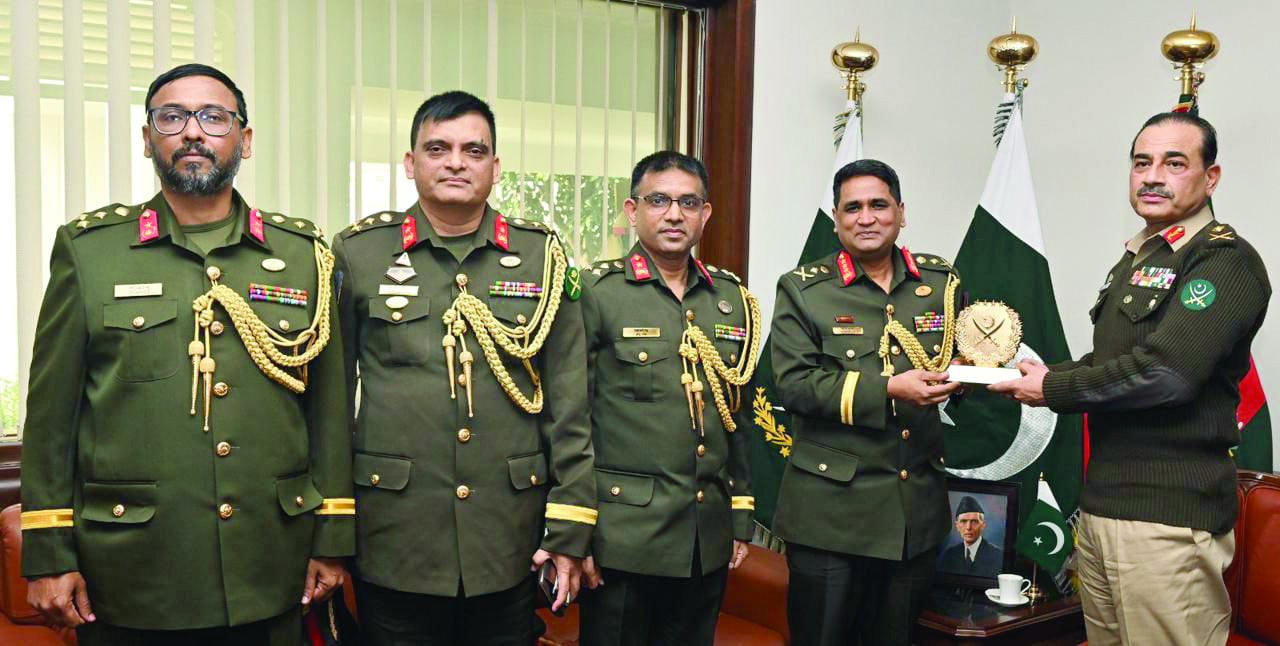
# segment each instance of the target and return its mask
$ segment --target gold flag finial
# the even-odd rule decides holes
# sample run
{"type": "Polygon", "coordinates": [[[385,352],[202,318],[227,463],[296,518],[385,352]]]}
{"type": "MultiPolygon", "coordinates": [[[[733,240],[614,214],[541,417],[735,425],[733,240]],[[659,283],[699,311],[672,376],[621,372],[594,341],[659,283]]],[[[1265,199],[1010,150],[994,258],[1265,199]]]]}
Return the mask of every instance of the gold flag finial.
{"type": "Polygon", "coordinates": [[[878,61],[879,54],[875,47],[861,42],[860,26],[856,29],[854,41],[850,42],[840,43],[833,48],[831,58],[834,67],[841,72],[845,79],[848,99],[852,101],[858,102],[867,86],[861,81],[861,75],[874,67],[878,61]]]}
{"type": "Polygon", "coordinates": [[[1001,68],[1004,73],[1004,88],[1007,93],[1015,93],[1020,86],[1025,86],[1027,81],[1018,79],[1018,72],[1038,54],[1038,43],[1032,36],[1016,33],[1016,15],[1012,23],[1010,33],[998,36],[992,39],[988,45],[988,57],[1001,68]]]}

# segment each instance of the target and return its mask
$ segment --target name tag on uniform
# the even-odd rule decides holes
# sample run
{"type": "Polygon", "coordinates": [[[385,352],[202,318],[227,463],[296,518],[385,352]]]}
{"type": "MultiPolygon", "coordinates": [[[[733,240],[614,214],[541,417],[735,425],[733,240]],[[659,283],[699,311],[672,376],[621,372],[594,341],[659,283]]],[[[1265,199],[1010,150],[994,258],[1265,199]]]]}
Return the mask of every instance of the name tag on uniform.
{"type": "Polygon", "coordinates": [[[114,286],[114,294],[115,298],[129,298],[138,297],[161,296],[163,291],[163,283],[147,283],[145,284],[118,284],[114,286]]]}
{"type": "Polygon", "coordinates": [[[834,326],[832,329],[832,334],[837,336],[842,335],[864,335],[864,328],[860,326],[834,326]]]}
{"type": "Polygon", "coordinates": [[[415,297],[419,295],[419,286],[415,285],[403,285],[379,284],[379,296],[404,296],[415,297]]]}
{"type": "Polygon", "coordinates": [[[660,336],[660,328],[654,327],[623,327],[622,334],[622,338],[651,338],[660,336]]]}

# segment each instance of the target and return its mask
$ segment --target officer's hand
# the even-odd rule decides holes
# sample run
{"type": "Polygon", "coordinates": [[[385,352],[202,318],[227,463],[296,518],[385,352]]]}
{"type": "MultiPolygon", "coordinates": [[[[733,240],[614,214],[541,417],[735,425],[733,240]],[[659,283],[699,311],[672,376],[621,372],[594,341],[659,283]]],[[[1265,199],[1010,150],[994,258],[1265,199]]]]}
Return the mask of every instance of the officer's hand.
{"type": "Polygon", "coordinates": [[[582,574],[582,559],[565,555],[552,553],[540,548],[533,556],[532,571],[537,571],[547,559],[553,560],[557,573],[556,587],[557,595],[551,607],[552,612],[558,611],[561,607],[566,606],[578,596],[582,574]]]}
{"type": "Polygon", "coordinates": [[[72,628],[95,620],[88,597],[86,582],[79,572],[69,572],[62,574],[34,579],[29,582],[27,600],[46,620],[53,624],[72,628]]]}
{"type": "Polygon", "coordinates": [[[1027,406],[1042,406],[1046,404],[1043,391],[1043,380],[1049,369],[1039,361],[1023,360],[1017,366],[1023,375],[1023,378],[1001,382],[987,386],[990,391],[1005,395],[1027,406]]]}
{"type": "Polygon", "coordinates": [[[737,569],[747,557],[749,553],[748,547],[746,542],[734,539],[733,542],[733,554],[729,563],[729,569],[737,569]]]}
{"type": "Polygon", "coordinates": [[[313,558],[308,561],[308,566],[301,603],[306,606],[313,601],[323,601],[328,598],[343,585],[347,577],[347,573],[341,559],[331,558],[313,558]]]}
{"type": "Polygon", "coordinates": [[[887,391],[890,398],[908,402],[921,406],[935,405],[944,402],[963,385],[958,382],[946,382],[948,373],[939,373],[916,369],[892,376],[888,381],[887,391]]]}
{"type": "Polygon", "coordinates": [[[591,589],[595,589],[604,583],[600,570],[596,566],[593,556],[588,556],[583,560],[582,573],[582,583],[591,589]]]}

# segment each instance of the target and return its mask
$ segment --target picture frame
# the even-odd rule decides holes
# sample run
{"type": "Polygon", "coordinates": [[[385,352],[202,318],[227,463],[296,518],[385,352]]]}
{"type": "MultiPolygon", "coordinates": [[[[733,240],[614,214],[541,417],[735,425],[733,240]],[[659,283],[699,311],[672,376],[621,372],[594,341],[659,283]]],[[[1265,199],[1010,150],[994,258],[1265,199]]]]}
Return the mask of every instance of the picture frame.
{"type": "Polygon", "coordinates": [[[1016,558],[1015,548],[1017,535],[1020,483],[977,480],[947,476],[950,533],[937,550],[937,580],[944,585],[985,589],[997,587],[997,574],[1012,572],[1016,558]]]}

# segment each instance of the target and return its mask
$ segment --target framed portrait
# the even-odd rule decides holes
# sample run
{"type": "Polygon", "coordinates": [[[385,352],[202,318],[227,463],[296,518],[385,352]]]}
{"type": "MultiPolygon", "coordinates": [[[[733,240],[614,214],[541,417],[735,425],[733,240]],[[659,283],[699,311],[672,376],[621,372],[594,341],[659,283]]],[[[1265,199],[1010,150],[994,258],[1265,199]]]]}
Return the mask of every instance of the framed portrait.
{"type": "Polygon", "coordinates": [[[997,574],[1011,572],[1014,564],[1018,513],[1019,483],[974,480],[947,476],[951,531],[937,551],[937,572],[939,581],[945,585],[988,588],[997,587],[997,574]]]}

